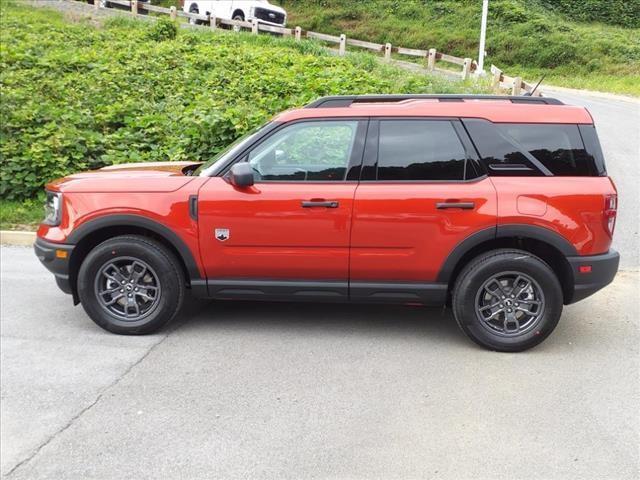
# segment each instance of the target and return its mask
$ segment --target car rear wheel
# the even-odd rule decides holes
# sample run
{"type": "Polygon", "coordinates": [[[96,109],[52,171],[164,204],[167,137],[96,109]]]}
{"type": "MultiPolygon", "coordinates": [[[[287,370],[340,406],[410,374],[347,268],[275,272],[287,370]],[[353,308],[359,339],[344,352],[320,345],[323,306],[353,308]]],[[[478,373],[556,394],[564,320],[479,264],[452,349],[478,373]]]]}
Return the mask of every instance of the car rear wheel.
{"type": "Polygon", "coordinates": [[[460,274],[456,282],[453,293],[453,310],[457,323],[466,335],[480,345],[491,350],[510,352],[522,351],[541,343],[555,328],[562,312],[563,302],[562,288],[554,272],[544,261],[526,251],[501,249],[486,253],[471,261],[460,274]]]}
{"type": "Polygon", "coordinates": [[[115,237],[100,244],[89,253],[81,265],[78,277],[78,293],[84,309],[96,324],[109,331],[119,334],[147,334],[156,331],[164,326],[174,318],[180,309],[184,296],[184,280],[181,268],[174,255],[163,245],[149,238],[131,235],[115,237]]]}

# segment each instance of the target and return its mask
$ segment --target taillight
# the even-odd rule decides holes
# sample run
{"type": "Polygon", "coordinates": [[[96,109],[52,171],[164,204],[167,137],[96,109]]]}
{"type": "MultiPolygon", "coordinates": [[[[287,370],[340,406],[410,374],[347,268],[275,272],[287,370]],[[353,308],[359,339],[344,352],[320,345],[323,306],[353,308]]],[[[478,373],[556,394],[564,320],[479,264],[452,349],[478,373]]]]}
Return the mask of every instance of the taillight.
{"type": "Polygon", "coordinates": [[[616,221],[617,213],[617,195],[615,194],[605,196],[605,200],[604,219],[605,226],[610,235],[613,236],[616,221]]]}

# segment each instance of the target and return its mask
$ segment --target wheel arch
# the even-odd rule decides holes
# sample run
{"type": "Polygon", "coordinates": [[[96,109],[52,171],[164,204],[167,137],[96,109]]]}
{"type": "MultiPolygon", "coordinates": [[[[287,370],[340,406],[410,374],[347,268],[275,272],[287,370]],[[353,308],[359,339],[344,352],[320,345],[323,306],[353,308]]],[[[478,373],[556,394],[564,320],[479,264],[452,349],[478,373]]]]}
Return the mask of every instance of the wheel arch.
{"type": "Polygon", "coordinates": [[[445,261],[438,275],[437,282],[449,284],[447,289],[451,292],[459,274],[466,264],[479,255],[488,251],[500,248],[517,248],[531,253],[539,257],[547,263],[557,276],[561,284],[565,302],[573,296],[574,286],[572,270],[567,257],[578,255],[577,249],[566,239],[552,230],[539,226],[514,224],[512,225],[500,225],[476,232],[459,243],[449,255],[445,261]]]}
{"type": "Polygon", "coordinates": [[[152,238],[161,243],[173,253],[181,265],[187,287],[207,284],[201,277],[199,269],[192,252],[182,239],[168,227],[156,221],[136,215],[109,215],[86,222],[73,231],[66,241],[74,246],[69,262],[69,279],[74,299],[74,303],[78,303],[77,286],[77,275],[83,260],[93,248],[107,239],[126,234],[136,234],[152,238]]]}
{"type": "Polygon", "coordinates": [[[246,16],[244,12],[241,8],[237,8],[233,11],[231,19],[232,17],[232,19],[236,17],[237,14],[240,14],[244,20],[246,20],[246,16]]]}

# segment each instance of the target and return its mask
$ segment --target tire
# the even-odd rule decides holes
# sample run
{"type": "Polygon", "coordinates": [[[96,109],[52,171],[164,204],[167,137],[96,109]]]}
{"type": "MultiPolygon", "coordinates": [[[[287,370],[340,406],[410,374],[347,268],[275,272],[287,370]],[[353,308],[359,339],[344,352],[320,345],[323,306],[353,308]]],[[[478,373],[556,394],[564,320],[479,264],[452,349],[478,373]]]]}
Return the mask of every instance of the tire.
{"type": "Polygon", "coordinates": [[[462,270],[455,283],[452,302],[454,316],[461,330],[472,340],[479,345],[491,350],[506,352],[517,352],[526,350],[539,344],[547,338],[555,328],[561,315],[563,306],[563,292],[558,278],[549,266],[541,259],[526,251],[511,249],[501,249],[488,252],[475,258],[462,270]]]}
{"type": "MultiPolygon", "coordinates": [[[[189,13],[198,14],[199,14],[199,9],[197,5],[198,4],[192,4],[189,9],[189,13]]],[[[194,25],[199,25],[201,21],[191,18],[189,18],[189,24],[194,25]]]]}
{"type": "Polygon", "coordinates": [[[185,283],[182,269],[176,258],[168,249],[158,242],[146,237],[134,235],[113,237],[100,244],[90,251],[82,263],[78,275],[78,295],[85,311],[96,324],[112,333],[128,335],[140,335],[152,333],[167,325],[178,313],[183,303],[185,292],[185,283]]]}
{"type": "Polygon", "coordinates": [[[233,16],[233,20],[240,21],[244,21],[245,19],[244,14],[240,12],[238,13],[237,13],[233,16]]]}

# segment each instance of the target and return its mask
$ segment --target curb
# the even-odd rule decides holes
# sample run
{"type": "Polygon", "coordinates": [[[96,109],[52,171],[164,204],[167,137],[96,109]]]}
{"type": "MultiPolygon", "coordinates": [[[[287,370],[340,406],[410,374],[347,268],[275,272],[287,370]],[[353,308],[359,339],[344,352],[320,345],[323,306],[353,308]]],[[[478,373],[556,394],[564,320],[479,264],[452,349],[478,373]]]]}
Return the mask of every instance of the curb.
{"type": "Polygon", "coordinates": [[[31,246],[35,242],[36,234],[35,232],[27,231],[16,231],[2,230],[0,233],[0,243],[3,245],[31,246]]]}

